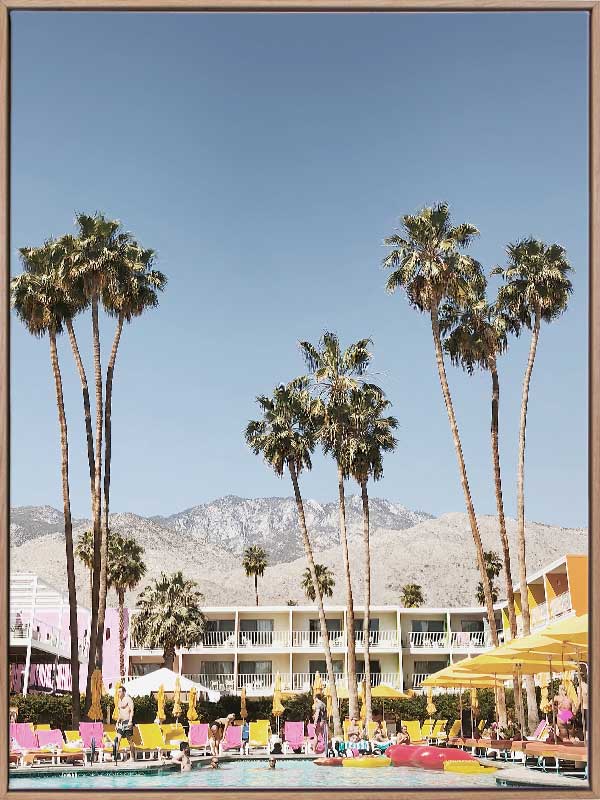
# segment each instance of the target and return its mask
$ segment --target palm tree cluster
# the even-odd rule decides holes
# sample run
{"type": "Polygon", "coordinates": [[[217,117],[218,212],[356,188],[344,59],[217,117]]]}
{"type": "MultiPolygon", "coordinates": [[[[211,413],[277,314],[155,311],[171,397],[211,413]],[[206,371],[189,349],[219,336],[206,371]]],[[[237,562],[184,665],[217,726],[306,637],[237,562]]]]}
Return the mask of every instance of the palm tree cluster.
{"type": "MultiPolygon", "coordinates": [[[[133,537],[120,534],[109,529],[108,534],[108,563],[107,584],[109,589],[113,588],[117,594],[119,614],[119,653],[120,675],[124,677],[126,673],[125,660],[125,594],[137,586],[146,573],[147,569],[143,559],[144,550],[133,537]]],[[[89,570],[90,580],[90,593],[93,579],[94,551],[93,531],[85,531],[78,539],[75,550],[75,554],[89,570]]]]}
{"type": "MultiPolygon", "coordinates": [[[[492,269],[491,276],[501,276],[502,282],[493,301],[486,298],[487,279],[481,264],[465,252],[479,232],[472,223],[452,224],[448,204],[441,203],[402,218],[400,231],[383,240],[391,249],[382,264],[391,271],[387,284],[389,293],[403,288],[410,306],[429,315],[439,378],[457,456],[460,478],[473,537],[481,580],[481,592],[486,609],[493,643],[498,645],[489,567],[483,549],[471,494],[458,426],[446,373],[444,355],[448,354],[452,362],[471,374],[477,368],[489,371],[491,379],[491,444],[493,472],[511,635],[518,635],[509,548],[504,512],[499,450],[499,417],[500,387],[496,360],[507,350],[509,334],[518,336],[525,330],[531,330],[530,351],[523,382],[519,435],[519,455],[517,469],[517,509],[519,581],[524,635],[530,632],[526,577],[524,495],[525,437],[529,389],[542,321],[549,323],[559,317],[566,309],[572,286],[569,276],[572,270],[563,247],[557,244],[548,245],[531,237],[509,244],[506,249],[508,265],[492,269]]],[[[538,714],[533,677],[526,679],[529,729],[537,724],[538,714]]],[[[520,689],[514,696],[521,698],[520,689]]]]}
{"type": "Polygon", "coordinates": [[[333,699],[334,729],[340,730],[333,666],[322,596],[332,596],[333,578],[323,566],[315,564],[299,483],[299,473],[312,467],[312,455],[318,445],[335,462],[338,488],[340,536],[343,558],[347,614],[349,703],[350,715],[358,714],[358,695],[356,677],[356,642],[353,594],[346,522],[345,483],[350,477],[357,481],[361,489],[363,516],[365,614],[363,625],[367,717],[371,716],[369,647],[370,568],[368,480],[379,480],[383,474],[382,453],[395,449],[396,441],[393,432],[398,424],[395,418],[386,414],[390,406],[381,388],[366,381],[365,376],[372,357],[369,348],[371,341],[365,338],[343,349],[336,334],[326,331],[316,346],[307,341],[300,342],[300,349],[309,373],[277,387],[271,396],[259,396],[257,400],[262,417],[248,424],[245,433],[247,443],[256,455],[260,454],[279,476],[288,471],[293,485],[300,530],[308,564],[303,583],[306,594],[317,602],[329,684],[333,699]]]}
{"type": "Polygon", "coordinates": [[[158,294],[166,285],[166,277],[154,268],[155,252],[142,247],[119,223],[100,214],[89,215],[81,213],[75,217],[76,233],[49,239],[40,246],[20,248],[23,272],[11,280],[11,301],[17,315],[32,335],[40,338],[48,336],[60,431],[62,488],[65,526],[65,539],[70,618],[73,725],[77,726],[80,717],[77,612],[72,526],[69,487],[69,439],[57,340],[62,333],[67,332],[81,385],[89,470],[93,533],[89,659],[86,693],[89,704],[91,676],[94,669],[102,664],[102,644],[109,570],[109,506],[111,473],[112,401],[115,365],[124,325],[158,304],[158,294]],[[89,384],[74,325],[75,319],[88,311],[91,317],[95,407],[95,419],[93,424],[89,384]],[[100,309],[117,321],[105,376],[102,371],[100,332],[100,309]]]}

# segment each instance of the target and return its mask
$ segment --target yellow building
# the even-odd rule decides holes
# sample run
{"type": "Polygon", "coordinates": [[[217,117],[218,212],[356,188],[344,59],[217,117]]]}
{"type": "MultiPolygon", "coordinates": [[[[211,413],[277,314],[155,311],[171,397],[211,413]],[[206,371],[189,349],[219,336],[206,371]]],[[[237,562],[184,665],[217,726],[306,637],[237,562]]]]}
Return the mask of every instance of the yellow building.
{"type": "MultiPolygon", "coordinates": [[[[588,612],[588,556],[579,554],[568,554],[527,577],[527,601],[530,612],[531,631],[538,631],[559,618],[573,614],[580,615],[588,612]]],[[[514,584],[515,603],[518,633],[522,633],[522,611],[523,603],[519,584],[514,584]]],[[[499,604],[502,614],[502,624],[506,639],[510,638],[510,630],[506,602],[499,604]]]]}

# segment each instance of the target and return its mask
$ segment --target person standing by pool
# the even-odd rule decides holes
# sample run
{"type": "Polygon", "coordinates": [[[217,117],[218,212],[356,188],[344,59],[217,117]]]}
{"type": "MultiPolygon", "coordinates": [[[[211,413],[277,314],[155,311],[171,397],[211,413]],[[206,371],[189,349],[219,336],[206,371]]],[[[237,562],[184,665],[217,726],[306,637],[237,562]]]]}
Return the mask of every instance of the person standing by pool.
{"type": "Polygon", "coordinates": [[[322,699],[317,695],[314,700],[313,707],[313,721],[315,733],[313,743],[313,749],[315,753],[327,750],[327,727],[326,706],[322,699]],[[322,744],[322,748],[319,748],[319,740],[322,744]]]}
{"type": "Polygon", "coordinates": [[[558,690],[558,694],[553,698],[557,709],[557,721],[559,730],[559,734],[562,739],[568,739],[568,725],[573,718],[573,704],[569,697],[567,696],[565,686],[561,683],[558,690]]]}
{"type": "Polygon", "coordinates": [[[115,729],[115,737],[113,745],[113,760],[116,765],[121,738],[127,738],[130,749],[130,760],[134,760],[133,729],[134,704],[132,699],[127,693],[125,686],[121,686],[119,690],[118,709],[118,718],[115,729]]]}
{"type": "Polygon", "coordinates": [[[224,718],[218,718],[211,724],[209,738],[210,746],[212,755],[218,756],[220,744],[224,737],[228,727],[234,723],[235,719],[235,715],[233,713],[224,718]]]}

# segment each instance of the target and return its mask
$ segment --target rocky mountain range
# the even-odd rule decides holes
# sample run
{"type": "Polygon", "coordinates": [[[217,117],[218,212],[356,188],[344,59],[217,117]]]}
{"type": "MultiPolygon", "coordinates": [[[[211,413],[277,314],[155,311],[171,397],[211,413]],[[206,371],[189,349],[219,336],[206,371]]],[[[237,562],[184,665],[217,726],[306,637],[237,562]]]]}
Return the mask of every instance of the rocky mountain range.
{"type": "MultiPolygon", "coordinates": [[[[205,597],[205,605],[248,604],[254,603],[253,584],[241,569],[241,554],[248,544],[258,544],[266,550],[270,564],[258,586],[261,602],[305,601],[300,585],[306,563],[298,531],[294,498],[245,499],[229,496],[170,516],[146,518],[132,513],[111,514],[111,527],[133,536],[144,547],[148,575],[141,586],[161,572],[180,570],[197,581],[205,597]]],[[[373,603],[398,603],[401,587],[409,581],[421,584],[427,605],[475,605],[475,588],[479,578],[475,562],[471,532],[466,514],[452,513],[436,518],[422,511],[413,511],[388,500],[372,498],[371,505],[373,603]]],[[[62,513],[51,507],[17,507],[11,510],[11,570],[34,572],[58,588],[66,586],[62,513]]],[[[342,556],[339,541],[337,504],[305,501],[307,522],[317,561],[331,567],[337,579],[332,602],[343,602],[342,556]]],[[[527,523],[528,568],[534,570],[565,554],[587,552],[587,531],[533,523],[527,523]]],[[[362,597],[362,525],[360,496],[347,497],[348,525],[356,602],[362,597]]],[[[479,517],[483,547],[499,551],[497,523],[494,517],[479,517]]],[[[77,580],[80,602],[89,604],[89,578],[84,566],[77,564],[77,580]]],[[[513,565],[516,578],[516,522],[508,520],[508,531],[515,560],[513,565]]],[[[89,520],[74,520],[74,537],[90,527],[89,520]]],[[[132,603],[137,593],[133,591],[127,601],[132,603]]]]}

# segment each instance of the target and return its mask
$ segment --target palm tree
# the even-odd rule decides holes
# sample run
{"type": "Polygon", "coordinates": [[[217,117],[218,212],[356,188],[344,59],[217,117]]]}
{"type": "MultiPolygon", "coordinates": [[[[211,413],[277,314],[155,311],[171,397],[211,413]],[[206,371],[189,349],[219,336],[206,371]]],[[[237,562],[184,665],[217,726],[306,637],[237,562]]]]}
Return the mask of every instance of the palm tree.
{"type": "Polygon", "coordinates": [[[385,244],[393,248],[383,261],[383,265],[392,270],[387,282],[387,290],[392,293],[399,288],[404,288],[411,307],[429,314],[440,383],[445,403],[457,457],[460,477],[476,552],[477,562],[484,590],[486,608],[493,645],[498,646],[498,639],[491,591],[483,557],[483,548],[471,495],[458,427],[446,374],[439,322],[439,311],[443,301],[452,301],[462,305],[467,298],[484,288],[485,282],[480,263],[462,252],[478,234],[477,228],[467,222],[452,227],[447,203],[440,203],[432,207],[424,208],[418,215],[406,215],[402,218],[403,236],[395,234],[385,239],[385,244]]]}
{"type": "Polygon", "coordinates": [[[497,303],[490,305],[485,298],[485,294],[481,291],[461,306],[451,300],[443,305],[440,312],[440,328],[444,338],[444,348],[454,364],[461,367],[471,376],[477,367],[490,372],[492,391],[491,404],[491,444],[496,503],[503,556],[508,615],[512,639],[516,637],[517,629],[509,542],[507,534],[503,500],[499,446],[499,414],[500,392],[497,358],[507,350],[508,332],[519,333],[518,321],[498,308],[497,303]]]}
{"type": "MultiPolygon", "coordinates": [[[[527,238],[507,246],[508,266],[495,268],[491,273],[501,275],[504,281],[498,292],[498,305],[532,332],[528,360],[523,380],[519,435],[519,446],[517,484],[517,522],[519,577],[523,630],[524,635],[530,634],[530,616],[528,602],[526,567],[524,482],[525,464],[525,440],[529,389],[542,321],[549,323],[558,318],[566,309],[573,285],[568,277],[572,270],[563,247],[557,244],[547,245],[533,238],[527,238]]],[[[539,720],[533,677],[528,675],[525,680],[527,696],[528,716],[528,727],[533,731],[539,720]]]]}
{"type": "Polygon", "coordinates": [[[63,394],[62,378],[57,347],[57,336],[63,332],[64,321],[74,313],[74,304],[61,288],[56,276],[51,242],[39,248],[23,248],[20,253],[26,271],[11,281],[11,301],[19,318],[33,336],[40,337],[48,335],[50,347],[50,359],[54,379],[60,434],[61,456],[61,469],[69,609],[71,683],[72,700],[72,725],[77,728],[80,718],[78,625],[71,510],[70,499],[68,433],[63,394]]]}
{"type": "Polygon", "coordinates": [[[424,599],[421,586],[414,583],[403,585],[401,592],[401,599],[402,605],[406,608],[416,608],[422,606],[424,603],[424,599]]]}
{"type": "Polygon", "coordinates": [[[144,551],[132,536],[114,535],[112,543],[112,552],[109,544],[109,554],[110,562],[109,583],[115,590],[117,594],[119,611],[119,651],[120,675],[125,676],[125,632],[124,615],[125,593],[134,589],[146,573],[146,566],[142,559],[144,551]]]}
{"type": "Polygon", "coordinates": [[[176,648],[192,648],[202,642],[205,630],[206,619],[199,606],[203,598],[195,581],[184,578],[181,570],[171,575],[163,573],[143,590],[137,600],[136,607],[140,611],[133,616],[131,627],[132,636],[142,647],[163,649],[163,666],[173,670],[176,648]]]}
{"type": "Polygon", "coordinates": [[[101,664],[103,635],[98,626],[101,584],[104,594],[107,586],[108,530],[102,531],[101,517],[102,499],[103,391],[99,324],[99,306],[103,293],[111,287],[120,285],[126,266],[126,254],[131,246],[131,235],[121,230],[120,222],[106,219],[102,214],[93,215],[77,214],[75,219],[78,230],[75,249],[71,255],[69,277],[78,287],[91,304],[96,416],[94,474],[94,490],[92,496],[92,513],[94,536],[94,557],[93,564],[90,633],[90,651],[86,691],[88,698],[90,693],[91,676],[95,668],[101,664]]]}
{"type": "MultiPolygon", "coordinates": [[[[484,559],[494,601],[497,602],[499,594],[498,590],[494,583],[495,578],[499,575],[503,567],[503,562],[495,551],[484,551],[484,559]]],[[[485,599],[482,585],[479,581],[476,591],[476,598],[479,605],[484,605],[485,599]]]]}
{"type": "Polygon", "coordinates": [[[252,545],[245,549],[242,564],[247,577],[254,577],[254,582],[256,605],[259,606],[258,585],[258,577],[263,577],[264,571],[268,564],[266,552],[260,546],[252,545]]]}
{"type": "MultiPolygon", "coordinates": [[[[94,542],[93,531],[89,530],[82,533],[79,537],[75,546],[75,555],[87,568],[89,573],[90,597],[91,599],[93,575],[93,554],[94,542]]],[[[109,536],[109,556],[110,554],[110,543],[113,536],[109,536]]]]}
{"type": "Polygon", "coordinates": [[[367,339],[359,340],[342,352],[338,337],[333,333],[325,332],[316,347],[307,341],[299,342],[300,349],[319,395],[324,401],[324,416],[320,437],[324,451],[332,455],[337,465],[340,534],[345,574],[347,616],[349,713],[351,717],[358,715],[358,695],[356,677],[355,627],[354,609],[346,525],[344,486],[344,450],[347,439],[348,400],[351,390],[358,387],[371,359],[368,347],[371,342],[367,339]]]}
{"type": "MultiPolygon", "coordinates": [[[[334,574],[330,568],[324,565],[316,563],[315,568],[316,578],[320,593],[322,597],[332,597],[335,584],[334,574]]],[[[312,574],[310,568],[306,568],[303,574],[301,586],[306,596],[310,601],[314,602],[316,598],[316,594],[313,581],[312,574]]]]}
{"type": "Polygon", "coordinates": [[[367,484],[369,479],[378,480],[383,476],[382,453],[394,451],[397,441],[392,433],[397,427],[398,423],[395,417],[383,415],[392,404],[384,398],[382,391],[371,387],[358,387],[350,391],[348,427],[349,433],[345,452],[346,462],[344,472],[352,476],[361,488],[363,519],[363,548],[365,564],[364,571],[364,598],[365,609],[363,621],[363,639],[365,674],[365,698],[367,722],[372,719],[370,657],[369,652],[371,585],[369,502],[367,484]]]}
{"type": "Polygon", "coordinates": [[[249,422],[245,432],[246,441],[256,455],[261,455],[278,476],[282,476],[287,467],[293,485],[300,530],[317,603],[329,684],[332,700],[334,733],[339,736],[341,732],[335,677],[321,589],[308,532],[298,477],[302,471],[312,469],[311,457],[316,445],[318,432],[322,417],[322,404],[310,398],[307,379],[299,379],[285,386],[281,385],[275,389],[273,397],[259,396],[257,401],[262,413],[261,419],[249,422]]]}
{"type": "MultiPolygon", "coordinates": [[[[106,374],[105,393],[104,438],[105,443],[104,464],[102,530],[102,542],[106,541],[109,522],[112,430],[112,398],[114,370],[124,322],[130,322],[148,309],[158,306],[158,291],[163,291],[166,285],[166,277],[159,271],[152,269],[154,254],[153,250],[140,248],[134,241],[124,251],[125,269],[119,273],[120,282],[105,286],[102,295],[103,307],[109,314],[118,318],[106,374]]],[[[98,634],[100,641],[103,633],[106,604],[107,583],[106,572],[111,566],[103,560],[102,564],[100,584],[98,622],[98,634]]]]}

